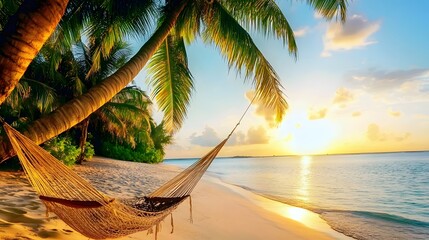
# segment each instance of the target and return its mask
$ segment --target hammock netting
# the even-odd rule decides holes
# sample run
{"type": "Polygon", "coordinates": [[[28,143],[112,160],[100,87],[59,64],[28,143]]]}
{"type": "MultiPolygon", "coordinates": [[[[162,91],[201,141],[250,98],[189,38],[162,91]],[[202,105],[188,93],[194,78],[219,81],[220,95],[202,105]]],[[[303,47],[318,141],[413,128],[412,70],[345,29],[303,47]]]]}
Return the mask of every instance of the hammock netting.
{"type": "Polygon", "coordinates": [[[157,231],[160,223],[165,218],[182,202],[187,198],[211,163],[228,139],[230,135],[206,155],[148,196],[129,199],[116,199],[109,197],[95,189],[91,184],[35,143],[7,124],[3,123],[4,128],[30,182],[49,212],[53,212],[61,219],[71,227],[82,234],[92,239],[115,238],[150,229],[155,226],[157,231]]]}

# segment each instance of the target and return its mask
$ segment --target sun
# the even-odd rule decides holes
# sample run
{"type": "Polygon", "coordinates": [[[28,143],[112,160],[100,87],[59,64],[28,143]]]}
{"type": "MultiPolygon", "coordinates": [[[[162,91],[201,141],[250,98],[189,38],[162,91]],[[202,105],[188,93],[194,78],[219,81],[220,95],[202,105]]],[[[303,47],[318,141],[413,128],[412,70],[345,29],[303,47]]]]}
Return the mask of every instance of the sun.
{"type": "Polygon", "coordinates": [[[334,125],[329,120],[325,119],[318,120],[306,120],[301,123],[295,125],[291,130],[290,137],[290,141],[286,142],[287,146],[294,154],[301,155],[324,154],[328,152],[329,149],[332,144],[335,134],[336,130],[334,125]]]}

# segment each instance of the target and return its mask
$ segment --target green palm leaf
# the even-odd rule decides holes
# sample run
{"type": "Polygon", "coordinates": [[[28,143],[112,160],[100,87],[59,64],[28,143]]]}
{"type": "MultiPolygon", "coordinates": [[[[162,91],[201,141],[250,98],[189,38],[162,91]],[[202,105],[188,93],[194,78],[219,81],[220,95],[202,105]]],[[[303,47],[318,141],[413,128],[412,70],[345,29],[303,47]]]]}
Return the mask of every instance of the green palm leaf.
{"type": "Polygon", "coordinates": [[[288,106],[283,94],[279,77],[273,68],[254,43],[250,36],[246,31],[229,13],[222,5],[215,1],[211,6],[209,14],[203,19],[206,27],[202,37],[205,42],[215,44],[220,51],[226,58],[230,67],[234,67],[240,72],[244,71],[246,78],[253,77],[257,96],[258,99],[265,103],[265,106],[276,110],[276,119],[280,122],[286,111],[288,106]]]}
{"type": "Polygon", "coordinates": [[[182,12],[179,16],[176,22],[175,30],[178,35],[182,36],[186,44],[191,44],[199,35],[202,27],[201,24],[201,20],[204,13],[207,8],[207,1],[190,1],[185,7],[182,12]]]}
{"type": "Polygon", "coordinates": [[[33,95],[33,102],[38,110],[43,114],[49,113],[50,112],[54,109],[55,105],[55,101],[57,100],[57,96],[54,89],[41,82],[34,80],[26,78],[21,79],[27,82],[31,89],[31,95],[33,95]]]}
{"type": "Polygon", "coordinates": [[[338,17],[338,15],[343,23],[346,19],[346,15],[347,5],[348,5],[347,0],[307,0],[307,3],[315,8],[316,11],[324,17],[328,19],[331,19],[336,16],[338,17]]]}
{"type": "Polygon", "coordinates": [[[293,31],[287,20],[281,10],[273,0],[256,0],[252,1],[232,0],[220,0],[221,5],[225,7],[234,19],[235,19],[245,28],[249,30],[254,30],[263,34],[269,37],[273,36],[282,40],[284,45],[288,44],[288,50],[295,58],[297,54],[297,46],[295,40],[293,31]]]}
{"type": "Polygon", "coordinates": [[[122,41],[125,37],[135,37],[145,35],[154,23],[153,19],[157,14],[157,6],[156,1],[151,0],[147,1],[133,0],[124,1],[118,0],[107,0],[103,1],[95,1],[92,11],[85,12],[89,19],[85,34],[89,36],[89,40],[94,49],[92,56],[92,66],[86,77],[89,77],[101,68],[100,63],[102,58],[107,58],[112,50],[116,42],[122,41]]]}
{"type": "Polygon", "coordinates": [[[177,35],[171,34],[165,40],[158,50],[151,59],[148,65],[148,72],[150,77],[149,82],[154,87],[153,91],[153,95],[157,102],[160,108],[164,113],[164,120],[167,131],[173,131],[178,129],[182,124],[186,115],[193,87],[193,80],[190,72],[188,68],[188,64],[186,52],[183,39],[177,35]]]}
{"type": "Polygon", "coordinates": [[[109,133],[113,136],[120,138],[125,138],[127,134],[127,127],[123,120],[116,111],[109,107],[105,107],[101,108],[95,112],[97,117],[99,121],[95,121],[103,124],[99,124],[99,127],[104,131],[109,133]]]}

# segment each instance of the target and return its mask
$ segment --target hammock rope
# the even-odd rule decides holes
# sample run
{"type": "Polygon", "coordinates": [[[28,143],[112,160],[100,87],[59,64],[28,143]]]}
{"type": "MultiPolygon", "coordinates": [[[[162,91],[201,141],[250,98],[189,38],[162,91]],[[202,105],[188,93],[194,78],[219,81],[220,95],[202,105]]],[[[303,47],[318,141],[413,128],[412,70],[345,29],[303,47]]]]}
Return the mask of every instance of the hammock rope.
{"type": "Polygon", "coordinates": [[[150,229],[155,226],[155,236],[159,228],[159,224],[182,202],[188,197],[219,152],[226,143],[241,122],[253,102],[254,97],[236,125],[225,139],[216,146],[208,153],[189,167],[167,182],[148,196],[129,199],[115,199],[107,196],[100,192],[87,181],[35,143],[9,125],[0,116],[0,122],[3,126],[12,146],[15,151],[30,182],[49,212],[53,212],[61,219],[71,227],[82,234],[92,239],[115,238],[150,229]]]}

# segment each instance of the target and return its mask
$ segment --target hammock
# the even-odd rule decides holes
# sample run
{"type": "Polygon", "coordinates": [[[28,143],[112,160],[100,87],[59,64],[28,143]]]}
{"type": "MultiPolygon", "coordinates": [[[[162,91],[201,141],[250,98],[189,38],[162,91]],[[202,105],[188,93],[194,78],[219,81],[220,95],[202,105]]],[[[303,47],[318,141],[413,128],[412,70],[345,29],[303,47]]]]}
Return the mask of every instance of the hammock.
{"type": "Polygon", "coordinates": [[[150,229],[155,225],[157,234],[159,223],[166,217],[182,202],[188,197],[210,164],[227,141],[229,136],[202,158],[189,167],[148,196],[130,199],[117,199],[111,198],[98,191],[88,182],[28,138],[3,121],[3,126],[30,182],[49,212],[53,212],[68,225],[85,236],[96,239],[115,238],[150,229]]]}
{"type": "Polygon", "coordinates": [[[235,130],[252,104],[253,99],[236,125],[227,137],[203,157],[175,177],[147,196],[130,199],[115,199],[107,196],[97,190],[88,182],[31,140],[10,126],[0,116],[0,122],[3,126],[12,146],[16,153],[30,182],[49,212],[53,212],[68,225],[85,236],[95,239],[115,238],[146,230],[156,227],[155,238],[159,229],[160,222],[168,216],[182,202],[188,197],[209,166],[235,130]]]}

